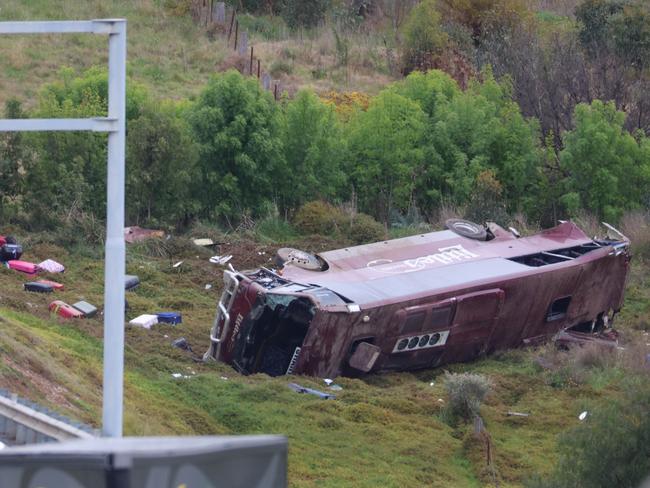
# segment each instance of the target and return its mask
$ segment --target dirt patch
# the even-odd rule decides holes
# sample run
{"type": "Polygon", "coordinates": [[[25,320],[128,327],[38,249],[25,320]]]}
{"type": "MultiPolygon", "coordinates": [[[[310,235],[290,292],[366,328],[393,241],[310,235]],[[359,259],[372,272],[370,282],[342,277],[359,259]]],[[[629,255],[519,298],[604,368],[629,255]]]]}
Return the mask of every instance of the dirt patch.
{"type": "Polygon", "coordinates": [[[2,360],[7,366],[23,376],[24,380],[23,383],[11,382],[11,384],[4,384],[4,379],[0,377],[0,383],[11,392],[28,399],[40,398],[44,398],[52,404],[74,410],[73,405],[67,400],[66,395],[70,393],[66,388],[62,387],[39,375],[27,368],[23,367],[5,355],[2,360]],[[34,387],[38,392],[37,396],[34,393],[34,387]],[[32,383],[30,385],[25,383],[32,383]]]}

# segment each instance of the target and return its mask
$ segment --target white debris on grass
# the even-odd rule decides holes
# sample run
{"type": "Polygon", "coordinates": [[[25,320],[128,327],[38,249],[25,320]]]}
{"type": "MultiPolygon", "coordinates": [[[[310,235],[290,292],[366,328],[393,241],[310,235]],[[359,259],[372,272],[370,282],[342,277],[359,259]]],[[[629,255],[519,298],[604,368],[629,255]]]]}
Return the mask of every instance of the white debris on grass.
{"type": "Polygon", "coordinates": [[[588,412],[586,411],[584,411],[578,416],[579,420],[583,421],[588,415],[588,412]]]}
{"type": "Polygon", "coordinates": [[[229,262],[232,258],[234,256],[230,255],[222,255],[224,256],[214,255],[216,256],[212,256],[209,260],[211,263],[220,265],[224,265],[229,262]]]}
{"type": "Polygon", "coordinates": [[[177,268],[182,264],[183,264],[184,261],[180,260],[182,261],[180,261],[176,263],[171,267],[176,268],[177,268]]]}

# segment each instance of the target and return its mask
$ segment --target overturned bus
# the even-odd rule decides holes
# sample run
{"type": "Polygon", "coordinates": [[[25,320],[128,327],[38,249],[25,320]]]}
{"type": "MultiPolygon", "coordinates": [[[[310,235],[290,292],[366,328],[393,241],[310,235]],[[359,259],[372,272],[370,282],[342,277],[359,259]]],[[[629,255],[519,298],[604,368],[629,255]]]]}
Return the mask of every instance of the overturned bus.
{"type": "Polygon", "coordinates": [[[409,370],[434,367],[447,363],[466,361],[497,350],[539,343],[561,334],[570,341],[590,337],[612,339],[611,321],[622,305],[624,289],[629,269],[629,240],[609,225],[616,238],[591,239],[571,221],[520,239],[515,229],[508,231],[492,223],[485,227],[463,220],[447,221],[447,230],[326,252],[316,256],[293,249],[278,250],[279,268],[238,272],[232,268],[224,273],[224,287],[210,335],[211,345],[204,358],[226,362],[243,374],[266,373],[270,375],[301,374],[324,377],[353,376],[371,372],[409,370]]]}

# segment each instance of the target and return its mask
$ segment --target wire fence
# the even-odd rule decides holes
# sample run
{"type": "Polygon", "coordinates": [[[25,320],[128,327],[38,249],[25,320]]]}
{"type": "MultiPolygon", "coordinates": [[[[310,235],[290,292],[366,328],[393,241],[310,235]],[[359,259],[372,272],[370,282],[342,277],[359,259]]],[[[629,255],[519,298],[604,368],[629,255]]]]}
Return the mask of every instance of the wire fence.
{"type": "Polygon", "coordinates": [[[272,92],[274,99],[278,100],[282,92],[281,80],[274,80],[269,72],[265,70],[262,61],[255,53],[255,47],[252,43],[248,31],[241,28],[236,9],[229,6],[224,2],[212,0],[193,0],[191,8],[192,17],[196,23],[217,34],[223,41],[228,49],[232,49],[239,58],[236,68],[244,75],[256,76],[265,90],[272,92]]]}

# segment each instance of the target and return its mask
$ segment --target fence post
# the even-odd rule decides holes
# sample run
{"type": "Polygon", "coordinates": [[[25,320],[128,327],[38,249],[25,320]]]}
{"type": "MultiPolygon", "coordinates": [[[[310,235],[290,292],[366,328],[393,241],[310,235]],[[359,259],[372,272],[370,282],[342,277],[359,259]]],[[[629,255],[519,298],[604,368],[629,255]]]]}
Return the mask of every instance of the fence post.
{"type": "Polygon", "coordinates": [[[221,25],[225,24],[226,19],[225,12],[225,2],[217,2],[214,4],[213,17],[213,21],[221,25]]]}
{"type": "Polygon", "coordinates": [[[230,24],[228,34],[228,44],[230,43],[233,27],[234,22],[236,13],[236,11],[237,10],[233,9],[230,24]]]}
{"type": "Polygon", "coordinates": [[[257,78],[260,79],[261,69],[261,62],[259,58],[257,61],[257,78]]]}
{"type": "Polygon", "coordinates": [[[238,21],[235,21],[235,25],[234,44],[234,50],[237,51],[238,44],[239,30],[238,25],[238,21]]]}
{"type": "Polygon", "coordinates": [[[240,35],[240,44],[239,49],[238,51],[240,55],[245,56],[248,50],[248,34],[246,31],[242,31],[240,35]]]}
{"type": "Polygon", "coordinates": [[[251,46],[250,51],[250,60],[249,73],[252,77],[253,73],[253,69],[254,53],[254,48],[255,47],[251,46]]]}

